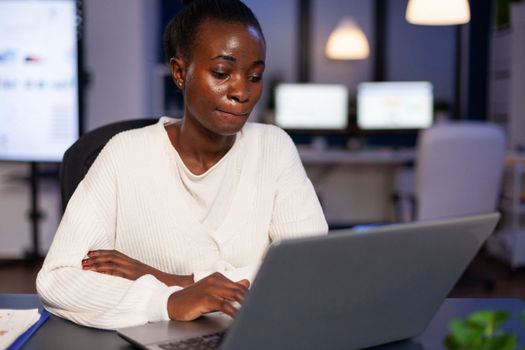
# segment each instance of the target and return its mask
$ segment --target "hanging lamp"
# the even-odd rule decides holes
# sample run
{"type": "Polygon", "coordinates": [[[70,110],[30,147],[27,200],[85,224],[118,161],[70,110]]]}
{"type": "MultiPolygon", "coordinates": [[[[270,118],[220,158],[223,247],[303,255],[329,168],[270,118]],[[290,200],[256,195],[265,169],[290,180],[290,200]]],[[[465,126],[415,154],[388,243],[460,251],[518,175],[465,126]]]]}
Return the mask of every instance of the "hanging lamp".
{"type": "Polygon", "coordinates": [[[329,37],[325,49],[325,54],[328,58],[336,60],[353,60],[364,59],[369,56],[369,46],[368,41],[364,33],[356,23],[350,19],[343,19],[339,24],[332,32],[329,37]]]}
{"type": "Polygon", "coordinates": [[[410,0],[406,10],[406,19],[409,23],[421,25],[455,25],[464,24],[470,21],[470,9],[468,0],[410,0]]]}

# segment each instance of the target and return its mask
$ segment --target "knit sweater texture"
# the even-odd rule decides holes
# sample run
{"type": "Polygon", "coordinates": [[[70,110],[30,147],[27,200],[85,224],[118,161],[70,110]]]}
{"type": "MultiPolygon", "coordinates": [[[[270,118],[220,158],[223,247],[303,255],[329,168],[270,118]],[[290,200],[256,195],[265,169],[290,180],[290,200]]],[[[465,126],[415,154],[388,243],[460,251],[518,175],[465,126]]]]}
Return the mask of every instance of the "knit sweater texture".
{"type": "Polygon", "coordinates": [[[319,201],[301,163],[295,146],[287,134],[275,126],[249,123],[238,133],[233,147],[219,162],[225,162],[226,172],[211,169],[205,175],[211,179],[198,184],[200,193],[217,195],[218,200],[196,206],[191,201],[198,197],[184,179],[179,156],[168,138],[164,125],[175,121],[164,116],[154,125],[119,133],[108,142],[71,198],[37,279],[37,290],[46,310],[79,324],[98,328],[113,329],[169,319],[167,311],[167,301],[170,295],[183,288],[175,286],[169,287],[151,275],[145,275],[134,281],[119,277],[82,269],[81,262],[90,250],[115,249],[133,258],[167,273],[186,275],[193,274],[196,282],[214,272],[219,272],[234,281],[246,278],[252,281],[270,243],[276,240],[327,233],[327,226],[319,201]],[[213,218],[211,224],[206,223],[208,208],[213,218]],[[221,176],[221,181],[212,181],[215,175],[221,176]]]}

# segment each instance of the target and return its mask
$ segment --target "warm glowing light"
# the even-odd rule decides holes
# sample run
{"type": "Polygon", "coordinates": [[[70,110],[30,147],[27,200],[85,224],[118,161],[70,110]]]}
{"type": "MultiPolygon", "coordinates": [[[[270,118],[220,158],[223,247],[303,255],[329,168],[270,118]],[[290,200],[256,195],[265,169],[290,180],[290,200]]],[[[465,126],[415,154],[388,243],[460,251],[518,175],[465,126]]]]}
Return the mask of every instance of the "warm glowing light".
{"type": "Polygon", "coordinates": [[[470,21],[470,9],[468,0],[410,0],[407,7],[406,14],[406,19],[409,23],[423,25],[454,25],[466,23],[470,21]]]}
{"type": "Polygon", "coordinates": [[[359,26],[349,19],[344,19],[333,31],[330,35],[326,44],[325,53],[328,58],[332,59],[341,60],[364,59],[368,57],[369,53],[369,46],[367,38],[359,26]]]}

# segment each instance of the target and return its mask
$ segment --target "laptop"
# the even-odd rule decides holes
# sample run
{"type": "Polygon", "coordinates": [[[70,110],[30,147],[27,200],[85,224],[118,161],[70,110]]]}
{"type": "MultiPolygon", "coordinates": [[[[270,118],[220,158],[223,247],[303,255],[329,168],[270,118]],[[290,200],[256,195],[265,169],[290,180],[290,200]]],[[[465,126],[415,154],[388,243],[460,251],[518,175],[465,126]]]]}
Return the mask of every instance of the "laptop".
{"type": "Polygon", "coordinates": [[[212,348],[228,349],[358,349],[411,338],[421,334],[437,310],[484,242],[493,231],[500,216],[498,212],[481,215],[441,220],[375,227],[363,232],[348,230],[331,231],[328,235],[274,242],[270,247],[242,307],[234,320],[221,313],[212,313],[191,322],[166,321],[118,330],[118,334],[127,340],[146,349],[202,349],[206,343],[212,348]]]}

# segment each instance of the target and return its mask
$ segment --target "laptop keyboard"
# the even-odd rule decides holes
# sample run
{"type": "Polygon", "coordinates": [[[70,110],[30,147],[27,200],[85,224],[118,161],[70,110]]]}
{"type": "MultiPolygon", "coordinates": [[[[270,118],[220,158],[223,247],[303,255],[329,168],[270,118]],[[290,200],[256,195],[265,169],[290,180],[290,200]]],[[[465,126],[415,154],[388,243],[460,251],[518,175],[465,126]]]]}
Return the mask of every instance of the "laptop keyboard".
{"type": "Polygon", "coordinates": [[[210,334],[178,341],[161,344],[160,343],[159,347],[165,350],[181,350],[185,349],[200,350],[210,350],[217,349],[221,343],[226,333],[224,332],[218,332],[210,334]]]}

